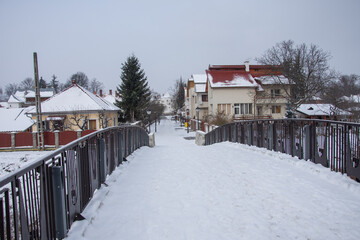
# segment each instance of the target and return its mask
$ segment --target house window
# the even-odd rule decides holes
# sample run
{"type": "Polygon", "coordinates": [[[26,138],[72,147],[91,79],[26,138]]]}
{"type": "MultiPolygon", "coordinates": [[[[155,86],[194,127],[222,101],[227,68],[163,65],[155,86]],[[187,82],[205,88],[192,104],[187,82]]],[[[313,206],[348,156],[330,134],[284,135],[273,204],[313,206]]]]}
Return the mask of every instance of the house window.
{"type": "Polygon", "coordinates": [[[61,120],[56,120],[52,121],[53,126],[53,130],[63,131],[64,129],[64,122],[61,120]]]}
{"type": "Polygon", "coordinates": [[[208,102],[208,95],[202,95],[202,101],[204,102],[208,102]]]}
{"type": "Polygon", "coordinates": [[[234,105],[234,114],[236,115],[243,114],[241,115],[248,114],[252,114],[252,103],[237,103],[235,104],[234,105]]]}
{"type": "Polygon", "coordinates": [[[281,106],[272,106],[272,112],[273,114],[280,113],[281,113],[281,106]]]}
{"type": "Polygon", "coordinates": [[[231,114],[231,104],[218,104],[218,112],[222,112],[226,114],[231,114]]]}
{"type": "Polygon", "coordinates": [[[91,130],[96,130],[96,120],[89,120],[88,123],[88,129],[91,130]]]}
{"type": "Polygon", "coordinates": [[[277,97],[281,96],[280,91],[280,89],[271,89],[271,97],[277,97]]]}

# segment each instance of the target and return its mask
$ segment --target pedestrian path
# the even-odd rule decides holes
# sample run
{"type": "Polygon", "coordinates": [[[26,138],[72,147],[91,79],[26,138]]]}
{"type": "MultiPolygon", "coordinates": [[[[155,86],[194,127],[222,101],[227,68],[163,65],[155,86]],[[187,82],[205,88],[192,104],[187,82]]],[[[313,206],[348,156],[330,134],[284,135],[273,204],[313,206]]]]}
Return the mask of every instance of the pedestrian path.
{"type": "Polygon", "coordinates": [[[74,222],[67,239],[127,239],[132,240],[215,239],[360,239],[360,232],[357,225],[360,221],[360,189],[359,184],[338,173],[331,172],[326,168],[279,153],[233,143],[222,143],[209,146],[197,146],[192,138],[194,133],[187,134],[185,130],[178,127],[178,123],[168,120],[161,122],[155,135],[156,146],[152,148],[144,147],[138,150],[108,178],[106,184],[95,195],[83,214],[86,220],[74,222]]]}

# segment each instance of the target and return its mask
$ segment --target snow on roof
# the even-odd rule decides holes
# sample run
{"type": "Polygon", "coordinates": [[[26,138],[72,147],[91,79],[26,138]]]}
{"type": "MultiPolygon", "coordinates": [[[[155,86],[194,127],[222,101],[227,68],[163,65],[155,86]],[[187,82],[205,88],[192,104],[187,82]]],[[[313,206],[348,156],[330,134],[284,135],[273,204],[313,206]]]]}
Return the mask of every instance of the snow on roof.
{"type": "Polygon", "coordinates": [[[337,108],[334,105],[330,104],[302,104],[298,107],[297,111],[309,116],[327,116],[332,115],[335,113],[337,115],[351,115],[351,113],[337,108]]]}
{"type": "Polygon", "coordinates": [[[255,77],[255,79],[260,81],[261,83],[261,84],[265,85],[278,84],[289,84],[289,82],[288,78],[287,78],[282,75],[265,75],[267,76],[255,77]]]}
{"type": "Polygon", "coordinates": [[[206,83],[202,83],[200,84],[195,84],[195,92],[198,93],[202,93],[206,92],[206,83]]]}
{"type": "MultiPolygon", "coordinates": [[[[40,97],[50,97],[54,95],[53,91],[40,91],[40,97]]],[[[25,98],[35,98],[35,92],[33,91],[28,91],[28,92],[25,96],[25,98]]]]}
{"type": "Polygon", "coordinates": [[[17,97],[13,95],[11,95],[8,100],[8,103],[15,103],[24,102],[22,101],[17,97]]]}
{"type": "Polygon", "coordinates": [[[360,95],[351,95],[350,97],[344,96],[342,98],[343,100],[355,103],[360,103],[360,95]]]}
{"type": "Polygon", "coordinates": [[[169,92],[167,92],[164,94],[163,95],[161,98],[171,98],[171,94],[170,96],[169,92]]]}
{"type": "MultiPolygon", "coordinates": [[[[96,95],[76,84],[73,85],[61,92],[53,96],[45,101],[41,103],[41,109],[42,113],[64,112],[83,111],[97,111],[101,110],[114,111],[121,110],[113,104],[96,95]]],[[[30,113],[34,114],[36,111],[34,107],[30,112],[30,113]]]]}
{"type": "Polygon", "coordinates": [[[25,102],[25,94],[30,91],[16,91],[14,95],[20,102],[25,102]]]}
{"type": "Polygon", "coordinates": [[[112,105],[113,108],[117,108],[115,104],[117,99],[118,101],[121,99],[114,97],[116,96],[112,95],[108,94],[110,95],[103,96],[103,99],[108,102],[108,103],[112,105]]]}
{"type": "Polygon", "coordinates": [[[34,121],[29,118],[29,117],[24,114],[28,111],[29,111],[29,108],[14,108],[8,109],[0,108],[0,116],[1,114],[0,123],[0,132],[9,132],[24,131],[30,127],[34,124],[34,121]]]}
{"type": "Polygon", "coordinates": [[[194,82],[195,84],[200,83],[206,83],[207,79],[207,75],[205,74],[193,74],[192,76],[194,80],[194,82]]]}
{"type": "Polygon", "coordinates": [[[206,71],[210,84],[211,87],[216,87],[214,88],[223,87],[258,87],[258,85],[255,80],[249,73],[245,73],[241,71],[229,71],[216,70],[212,71],[206,71]]]}

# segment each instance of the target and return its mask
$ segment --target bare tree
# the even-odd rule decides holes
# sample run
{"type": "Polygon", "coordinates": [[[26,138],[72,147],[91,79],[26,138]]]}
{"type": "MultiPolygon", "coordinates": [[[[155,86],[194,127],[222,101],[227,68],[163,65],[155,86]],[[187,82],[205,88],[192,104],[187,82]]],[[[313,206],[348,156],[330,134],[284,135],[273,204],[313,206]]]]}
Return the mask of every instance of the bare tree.
{"type": "Polygon", "coordinates": [[[88,116],[84,114],[80,113],[76,111],[74,111],[68,118],[68,125],[65,126],[66,129],[73,129],[73,127],[77,127],[83,131],[87,129],[88,120],[88,116]]]}
{"type": "Polygon", "coordinates": [[[105,111],[100,111],[99,114],[99,124],[101,128],[105,128],[109,126],[110,119],[105,113],[105,111]]]}
{"type": "Polygon", "coordinates": [[[13,94],[17,93],[16,92],[19,88],[17,84],[16,83],[12,83],[7,85],[6,84],[5,91],[6,95],[9,97],[13,94]]]}
{"type": "Polygon", "coordinates": [[[277,44],[265,52],[262,57],[255,59],[261,64],[275,66],[269,74],[273,76],[275,83],[280,84],[286,95],[287,100],[291,103],[292,107],[296,107],[322,92],[329,83],[333,80],[335,76],[334,72],[330,68],[328,62],[330,58],[330,54],[317,46],[312,44],[309,46],[305,44],[295,45],[291,39],[277,44]],[[281,73],[285,78],[281,77],[281,73]]]}
{"type": "Polygon", "coordinates": [[[163,113],[165,109],[165,106],[162,104],[160,102],[161,95],[158,93],[152,90],[151,93],[151,98],[148,109],[151,110],[150,121],[155,120],[153,119],[158,119],[163,113]]]}
{"type": "Polygon", "coordinates": [[[60,89],[58,80],[56,80],[57,78],[58,77],[53,74],[52,77],[51,82],[50,84],[52,88],[53,88],[55,93],[58,93],[60,89]]]}
{"type": "Polygon", "coordinates": [[[360,88],[360,77],[356,75],[352,74],[353,75],[344,75],[340,76],[338,80],[331,82],[324,93],[323,92],[322,98],[328,103],[332,104],[334,107],[334,113],[336,113],[339,109],[351,111],[353,114],[353,118],[359,118],[359,111],[358,109],[359,101],[355,101],[355,98],[359,98],[360,88]]]}
{"type": "Polygon", "coordinates": [[[98,92],[104,88],[103,84],[100,82],[96,80],[96,78],[92,79],[90,83],[90,88],[88,89],[92,92],[98,92]]]}
{"type": "Polygon", "coordinates": [[[71,86],[72,82],[72,80],[75,80],[76,84],[77,84],[85,88],[85,89],[89,89],[89,80],[86,74],[82,72],[78,72],[74,74],[67,80],[67,81],[64,86],[65,88],[71,86]]]}
{"type": "Polygon", "coordinates": [[[3,94],[3,90],[0,86],[0,101],[6,101],[7,99],[7,97],[3,94]]]}
{"type": "Polygon", "coordinates": [[[20,83],[21,88],[25,90],[26,91],[34,88],[35,84],[34,80],[31,78],[29,77],[25,79],[20,83]]]}
{"type": "Polygon", "coordinates": [[[180,76],[180,79],[177,79],[174,87],[172,96],[173,102],[173,106],[175,110],[179,110],[180,109],[184,106],[185,102],[185,91],[184,89],[186,85],[180,76]]]}

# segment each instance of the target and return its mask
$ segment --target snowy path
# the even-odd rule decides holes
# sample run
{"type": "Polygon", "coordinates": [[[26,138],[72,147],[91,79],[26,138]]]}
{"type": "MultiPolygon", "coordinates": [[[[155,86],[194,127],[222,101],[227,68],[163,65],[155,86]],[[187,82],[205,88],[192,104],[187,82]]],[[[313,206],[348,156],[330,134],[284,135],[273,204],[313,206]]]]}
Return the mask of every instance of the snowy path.
{"type": "Polygon", "coordinates": [[[346,177],[322,167],[281,154],[238,144],[223,143],[202,147],[196,146],[193,140],[186,140],[182,137],[187,135],[184,130],[175,130],[175,122],[163,121],[159,127],[160,131],[156,135],[156,148],[144,147],[137,151],[107,179],[108,187],[102,187],[96,194],[84,213],[86,220],[74,223],[69,233],[68,239],[127,239],[131,240],[150,239],[215,239],[360,239],[360,185],[346,177]]]}

